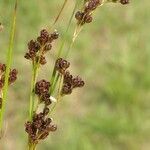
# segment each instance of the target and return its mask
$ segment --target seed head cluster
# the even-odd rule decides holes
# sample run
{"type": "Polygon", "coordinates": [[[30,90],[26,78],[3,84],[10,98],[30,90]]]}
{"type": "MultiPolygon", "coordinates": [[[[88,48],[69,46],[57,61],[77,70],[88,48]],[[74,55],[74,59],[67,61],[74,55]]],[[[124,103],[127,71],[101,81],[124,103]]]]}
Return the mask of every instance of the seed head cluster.
{"type": "Polygon", "coordinates": [[[70,65],[70,63],[69,62],[61,58],[59,58],[57,60],[56,59],[55,68],[59,73],[64,74],[67,68],[68,69],[70,65]]]}
{"type": "Polygon", "coordinates": [[[40,35],[36,40],[31,40],[28,44],[28,51],[25,55],[25,58],[30,60],[34,63],[33,64],[40,62],[39,63],[42,65],[46,64],[47,60],[46,62],[45,53],[46,53],[52,49],[52,42],[57,39],[58,39],[59,35],[57,31],[53,32],[54,33],[49,33],[46,29],[42,29],[44,30],[41,30],[40,35]]]}
{"type": "Polygon", "coordinates": [[[38,114],[35,113],[33,117],[33,120],[32,121],[28,121],[25,125],[25,129],[28,134],[30,142],[33,143],[37,144],[40,140],[44,140],[48,136],[50,132],[53,132],[57,130],[57,126],[56,125],[52,123],[52,119],[47,117],[48,111],[49,113],[49,108],[46,107],[43,111],[38,114]]]}
{"type": "Polygon", "coordinates": [[[77,20],[79,25],[84,25],[86,23],[91,23],[93,20],[92,14],[94,10],[98,8],[98,6],[102,5],[104,2],[116,2],[114,3],[118,2],[124,5],[129,4],[129,0],[108,0],[104,1],[100,0],[85,0],[84,6],[82,11],[77,11],[75,15],[75,17],[77,20]]]}
{"type": "MultiPolygon", "coordinates": [[[[6,65],[5,64],[1,64],[0,62],[0,89],[1,91],[4,85],[5,79],[6,65]]],[[[9,77],[8,81],[9,85],[15,82],[17,78],[18,71],[16,69],[12,69],[11,71],[10,69],[9,77]]]]}
{"type": "Polygon", "coordinates": [[[87,2],[86,0],[83,11],[79,11],[75,14],[75,18],[78,20],[78,24],[82,25],[86,23],[91,23],[93,20],[92,13],[98,6],[102,4],[102,1],[100,0],[88,0],[87,2]]]}
{"type": "Polygon", "coordinates": [[[63,75],[64,81],[63,79],[63,84],[62,88],[61,93],[62,96],[71,94],[73,90],[74,89],[79,87],[83,87],[85,83],[84,82],[79,76],[75,77],[72,75],[71,75],[69,71],[66,70],[69,68],[70,64],[68,61],[62,58],[58,58],[56,61],[55,66],[57,71],[62,75],[63,75]]]}
{"type": "Polygon", "coordinates": [[[84,82],[79,76],[75,77],[72,76],[74,75],[71,75],[69,71],[66,71],[64,75],[64,79],[61,93],[63,95],[68,95],[72,93],[73,89],[80,87],[83,87],[85,83],[84,82]]]}
{"type": "Polygon", "coordinates": [[[49,91],[50,89],[50,82],[47,81],[43,79],[43,80],[38,81],[35,86],[35,94],[38,96],[41,103],[44,102],[45,106],[49,106],[51,103],[49,91]]]}
{"type": "Polygon", "coordinates": [[[28,134],[29,138],[31,143],[37,143],[41,140],[43,140],[48,136],[50,132],[52,132],[56,131],[57,127],[56,125],[52,124],[52,119],[48,117],[49,111],[50,111],[48,107],[51,103],[51,101],[49,91],[51,84],[50,86],[50,82],[47,81],[43,79],[43,80],[38,81],[35,86],[35,91],[33,91],[38,97],[40,103],[44,103],[44,107],[42,112],[38,113],[35,112],[34,116],[33,117],[32,121],[28,121],[25,125],[25,129],[28,134]]]}
{"type": "MultiPolygon", "coordinates": [[[[2,100],[3,100],[1,96],[3,95],[1,95],[2,91],[2,90],[4,86],[5,80],[6,66],[5,64],[0,63],[0,110],[2,106],[2,100]]],[[[17,78],[18,71],[15,69],[11,69],[13,70],[10,70],[9,74],[8,83],[9,85],[15,82],[17,78]]]]}

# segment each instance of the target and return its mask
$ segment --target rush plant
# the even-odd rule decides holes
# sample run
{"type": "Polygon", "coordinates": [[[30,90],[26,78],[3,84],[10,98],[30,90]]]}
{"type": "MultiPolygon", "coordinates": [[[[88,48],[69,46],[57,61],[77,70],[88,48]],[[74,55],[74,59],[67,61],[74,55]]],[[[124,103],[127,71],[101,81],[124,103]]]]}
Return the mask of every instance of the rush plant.
{"type": "Polygon", "coordinates": [[[65,40],[63,40],[59,50],[58,50],[50,81],[43,79],[38,80],[38,75],[42,70],[42,66],[46,64],[46,57],[45,57],[48,52],[52,50],[52,46],[55,41],[59,38],[59,34],[57,30],[53,31],[53,28],[58,21],[64,8],[67,3],[67,0],[65,0],[62,7],[50,29],[42,29],[39,36],[35,40],[31,40],[28,44],[28,51],[25,55],[25,58],[31,62],[32,68],[31,90],[30,95],[30,99],[29,120],[25,124],[25,129],[28,135],[28,146],[29,150],[35,150],[38,144],[43,140],[47,138],[50,133],[57,130],[57,125],[53,123],[54,121],[52,118],[52,113],[55,109],[56,105],[61,101],[64,96],[69,95],[74,91],[74,89],[83,87],[86,83],[78,76],[73,76],[69,70],[70,66],[70,62],[66,60],[68,57],[75,41],[81,31],[85,25],[91,23],[93,20],[93,14],[98,8],[107,3],[110,2],[125,4],[127,4],[130,2],[127,0],[84,0],[80,10],[76,12],[77,9],[81,1],[76,0],[74,8],[72,13],[65,33],[67,33],[71,24],[73,18],[75,17],[77,21],[73,36],[72,41],[65,52],[64,49],[65,40]]]}

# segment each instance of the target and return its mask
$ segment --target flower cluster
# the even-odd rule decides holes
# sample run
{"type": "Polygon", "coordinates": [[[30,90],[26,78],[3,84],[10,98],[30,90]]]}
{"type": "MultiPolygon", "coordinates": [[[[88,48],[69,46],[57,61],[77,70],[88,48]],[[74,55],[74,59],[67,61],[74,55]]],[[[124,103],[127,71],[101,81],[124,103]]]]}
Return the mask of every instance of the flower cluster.
{"type": "Polygon", "coordinates": [[[69,71],[66,71],[64,77],[62,89],[61,94],[63,95],[67,95],[72,93],[73,89],[80,87],[83,87],[85,83],[84,82],[79,76],[75,77],[72,76],[74,75],[71,75],[69,71]]]}
{"type": "Polygon", "coordinates": [[[38,143],[39,140],[43,140],[48,136],[50,132],[55,131],[56,131],[57,127],[56,125],[52,124],[52,119],[48,117],[49,112],[49,108],[48,107],[51,103],[50,95],[49,92],[50,86],[50,82],[47,81],[43,79],[43,80],[38,81],[35,86],[35,93],[38,97],[39,101],[39,103],[44,103],[44,107],[42,112],[38,113],[35,112],[34,116],[33,117],[32,121],[28,121],[25,125],[25,129],[29,136],[30,142],[33,143],[38,143]]]}
{"type": "Polygon", "coordinates": [[[0,110],[2,107],[2,98],[0,98],[0,110]]]}
{"type": "Polygon", "coordinates": [[[55,69],[61,74],[64,74],[67,68],[68,69],[70,65],[70,63],[69,62],[61,58],[58,58],[56,61],[55,65],[55,69]]]}
{"type": "Polygon", "coordinates": [[[102,4],[101,0],[88,0],[87,2],[86,0],[83,11],[79,11],[75,14],[75,18],[78,20],[78,24],[82,25],[86,23],[91,23],[93,19],[92,17],[92,13],[98,6],[102,4]]]}
{"type": "Polygon", "coordinates": [[[57,39],[58,39],[59,35],[57,31],[56,31],[51,34],[45,29],[43,29],[42,31],[41,29],[40,36],[36,38],[38,39],[36,40],[31,40],[28,44],[28,51],[25,55],[25,58],[30,60],[34,63],[32,64],[38,63],[42,65],[46,64],[46,62],[45,53],[52,49],[52,42],[57,39]]]}
{"type": "Polygon", "coordinates": [[[43,80],[38,81],[35,86],[35,94],[37,94],[39,98],[40,102],[44,102],[45,106],[49,106],[51,103],[49,91],[50,87],[50,82],[47,81],[43,79],[43,80]]]}
{"type": "MultiPolygon", "coordinates": [[[[4,86],[5,80],[6,66],[5,64],[0,63],[0,110],[2,106],[2,99],[3,101],[2,96],[2,90],[4,86]]],[[[9,74],[8,83],[9,85],[15,82],[17,78],[17,75],[18,73],[16,69],[11,69],[13,70],[10,70],[9,74]]]]}
{"type": "Polygon", "coordinates": [[[79,25],[82,25],[86,23],[91,23],[93,20],[92,14],[95,9],[97,9],[97,7],[107,2],[114,2],[114,3],[118,2],[124,5],[129,4],[129,0],[105,0],[107,1],[101,0],[85,0],[84,6],[82,11],[77,11],[75,15],[75,17],[77,20],[79,25]]]}
{"type": "MultiPolygon", "coordinates": [[[[1,91],[4,85],[5,79],[6,65],[5,64],[1,64],[0,62],[0,89],[1,91]]],[[[15,82],[17,78],[18,71],[16,69],[12,69],[11,71],[10,69],[9,77],[8,81],[9,85],[15,82]]]]}
{"type": "Polygon", "coordinates": [[[66,70],[69,68],[70,64],[68,61],[61,58],[58,58],[56,61],[55,66],[56,70],[62,75],[63,75],[63,83],[61,93],[62,96],[67,95],[72,93],[73,89],[80,87],[83,87],[85,83],[84,82],[79,76],[75,77],[72,76],[74,75],[71,75],[69,71],[66,70]]]}
{"type": "Polygon", "coordinates": [[[28,121],[25,125],[25,129],[28,134],[30,142],[33,143],[37,144],[40,140],[44,140],[49,134],[51,132],[53,132],[57,130],[57,126],[54,124],[52,124],[52,119],[47,117],[46,117],[49,111],[50,110],[46,107],[43,112],[42,112],[38,114],[35,113],[33,117],[33,120],[32,121],[28,121]]]}

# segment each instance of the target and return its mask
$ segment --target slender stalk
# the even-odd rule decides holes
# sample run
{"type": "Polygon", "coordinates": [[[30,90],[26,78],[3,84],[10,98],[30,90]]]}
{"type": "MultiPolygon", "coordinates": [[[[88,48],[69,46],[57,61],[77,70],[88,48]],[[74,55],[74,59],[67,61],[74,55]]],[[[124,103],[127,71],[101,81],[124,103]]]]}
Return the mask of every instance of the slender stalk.
{"type": "Polygon", "coordinates": [[[64,76],[62,75],[60,75],[60,78],[58,88],[57,101],[53,106],[50,111],[49,114],[49,115],[54,111],[56,107],[58,102],[60,102],[60,101],[62,97],[61,93],[62,87],[63,86],[64,76]]]}
{"type": "Polygon", "coordinates": [[[13,48],[14,44],[14,40],[16,25],[16,18],[17,12],[18,0],[16,0],[15,3],[14,11],[13,16],[12,26],[11,28],[10,39],[9,46],[7,54],[7,62],[6,66],[5,81],[3,91],[3,95],[2,99],[3,99],[2,107],[0,111],[0,129],[2,129],[3,124],[3,120],[5,108],[7,96],[8,88],[8,83],[10,68],[12,61],[13,48]]]}
{"type": "Polygon", "coordinates": [[[58,21],[66,5],[68,1],[69,0],[64,0],[64,2],[61,8],[56,17],[54,21],[50,27],[48,27],[48,30],[51,31],[58,21]]]}
{"type": "Polygon", "coordinates": [[[28,145],[28,150],[36,150],[37,144],[31,143],[28,145]]]}
{"type": "Polygon", "coordinates": [[[36,64],[37,65],[33,65],[32,72],[31,88],[30,95],[30,105],[29,114],[30,122],[32,120],[33,112],[34,112],[35,98],[35,94],[34,90],[37,78],[38,72],[38,65],[36,64]]]}
{"type": "Polygon", "coordinates": [[[65,55],[65,57],[66,59],[69,55],[70,51],[73,46],[74,43],[77,38],[83,27],[84,26],[77,25],[76,27],[73,35],[71,44],[70,44],[68,49],[65,55]]]}
{"type": "MultiPolygon", "coordinates": [[[[64,58],[68,58],[70,51],[73,46],[75,42],[75,41],[82,30],[84,26],[80,24],[77,24],[75,28],[71,43],[70,44],[68,50],[67,50],[65,55],[64,58]]],[[[53,84],[52,88],[53,86],[52,91],[54,91],[59,78],[59,75],[54,74],[53,80],[54,79],[52,83],[53,84]]],[[[73,15],[74,15],[76,8],[78,5],[79,2],[81,2],[77,0],[76,3],[73,13],[73,15]]],[[[60,56],[61,52],[63,48],[63,45],[61,50],[60,48],[60,52],[58,53],[59,55],[57,56],[60,56]]],[[[99,6],[102,6],[105,2],[105,0],[103,0],[101,5],[99,6]]]]}
{"type": "Polygon", "coordinates": [[[64,2],[57,16],[52,25],[52,27],[55,26],[55,25],[59,19],[65,7],[68,0],[64,0],[64,2]]]}
{"type": "Polygon", "coordinates": [[[30,99],[29,114],[29,118],[31,122],[33,116],[35,105],[35,95],[36,97],[35,93],[34,88],[35,90],[35,85],[36,83],[39,70],[40,66],[40,57],[41,57],[44,46],[42,48],[41,46],[41,51],[39,53],[39,58],[37,62],[35,62],[37,61],[33,62],[32,67],[32,75],[31,84],[30,99]]]}
{"type": "MultiPolygon", "coordinates": [[[[61,56],[63,48],[64,48],[66,36],[68,32],[71,25],[72,20],[74,16],[76,9],[78,5],[79,1],[76,1],[73,11],[69,20],[69,22],[66,29],[64,36],[63,42],[62,42],[60,47],[58,51],[57,58],[59,58],[61,56]]],[[[52,94],[55,89],[55,87],[57,83],[59,76],[60,75],[56,75],[56,73],[55,64],[54,66],[52,76],[50,81],[52,84],[52,88],[50,90],[50,94],[52,94]]]]}

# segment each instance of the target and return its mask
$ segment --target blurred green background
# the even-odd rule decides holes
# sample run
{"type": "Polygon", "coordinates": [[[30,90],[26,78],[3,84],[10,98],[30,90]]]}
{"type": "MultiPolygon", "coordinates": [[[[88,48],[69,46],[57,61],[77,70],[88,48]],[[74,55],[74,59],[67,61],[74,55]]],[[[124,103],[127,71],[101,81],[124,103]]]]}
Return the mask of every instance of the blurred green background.
{"type": "MultiPolygon", "coordinates": [[[[57,132],[51,134],[48,139],[38,146],[38,150],[150,150],[150,59],[150,17],[150,4],[148,0],[143,1],[142,0],[131,1],[130,5],[123,6],[119,4],[108,4],[98,9],[94,15],[94,22],[85,26],[71,51],[69,59],[72,65],[71,68],[73,73],[82,76],[86,83],[85,88],[74,91],[72,95],[63,99],[52,116],[57,124],[58,128],[57,132]]],[[[23,58],[27,48],[28,41],[36,37],[41,29],[51,25],[59,10],[64,0],[20,0],[19,5],[14,53],[13,67],[19,68],[19,76],[17,82],[9,90],[9,97],[7,103],[5,125],[5,129],[6,133],[4,138],[0,142],[0,150],[22,150],[26,149],[27,136],[24,130],[24,124],[28,117],[29,96],[31,76],[31,66],[29,62],[23,58]]],[[[0,34],[0,62],[5,62],[5,58],[8,46],[10,27],[13,8],[14,0],[0,0],[0,21],[4,26],[4,30],[0,34]]],[[[51,74],[54,62],[54,56],[59,48],[70,16],[74,5],[74,1],[70,0],[65,8],[65,10],[55,28],[60,32],[60,39],[56,41],[51,52],[48,56],[48,64],[42,70],[39,79],[44,78],[49,79],[51,74]]],[[[67,49],[72,36],[76,21],[74,19],[72,23],[71,28],[67,35],[65,49],[67,49]]]]}

